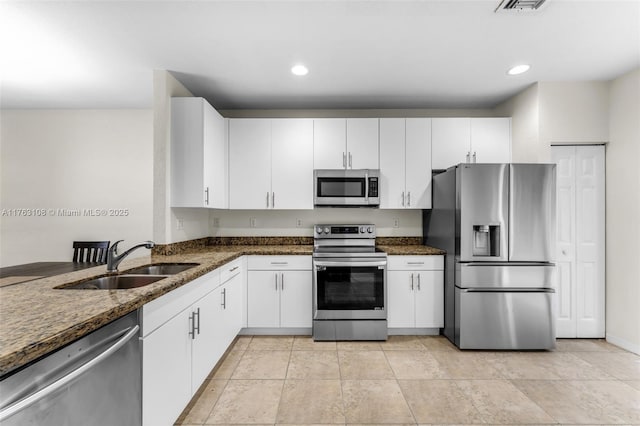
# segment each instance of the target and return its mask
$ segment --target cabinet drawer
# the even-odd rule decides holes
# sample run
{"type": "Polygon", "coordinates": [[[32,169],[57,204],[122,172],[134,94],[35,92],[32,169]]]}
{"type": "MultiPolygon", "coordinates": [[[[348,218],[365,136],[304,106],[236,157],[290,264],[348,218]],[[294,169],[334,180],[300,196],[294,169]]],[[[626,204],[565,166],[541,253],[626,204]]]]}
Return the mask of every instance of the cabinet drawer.
{"type": "Polygon", "coordinates": [[[444,270],[444,256],[440,255],[429,255],[427,256],[388,256],[388,270],[444,270]]]}
{"type": "Polygon", "coordinates": [[[242,259],[238,259],[226,264],[218,269],[220,276],[220,283],[223,284],[235,276],[242,272],[242,259]]]}
{"type": "Polygon", "coordinates": [[[219,286],[219,280],[220,276],[217,271],[213,271],[190,282],[142,306],[141,337],[145,337],[198,300],[219,286]]]}
{"type": "Polygon", "coordinates": [[[248,256],[248,270],[311,270],[312,266],[312,261],[311,256],[303,255],[295,255],[291,256],[248,256]]]}

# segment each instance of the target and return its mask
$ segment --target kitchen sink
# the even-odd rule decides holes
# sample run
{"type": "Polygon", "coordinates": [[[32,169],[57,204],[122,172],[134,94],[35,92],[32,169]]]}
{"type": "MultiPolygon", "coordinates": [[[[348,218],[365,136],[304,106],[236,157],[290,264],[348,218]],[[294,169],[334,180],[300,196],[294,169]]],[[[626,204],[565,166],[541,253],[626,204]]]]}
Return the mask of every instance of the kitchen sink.
{"type": "Polygon", "coordinates": [[[124,271],[123,270],[123,274],[130,274],[153,275],[173,275],[184,271],[199,265],[198,263],[160,263],[158,264],[154,264],[138,267],[124,271]]]}
{"type": "Polygon", "coordinates": [[[106,275],[83,281],[70,285],[56,287],[56,289],[131,289],[145,286],[157,281],[164,279],[167,276],[157,275],[106,275]]]}

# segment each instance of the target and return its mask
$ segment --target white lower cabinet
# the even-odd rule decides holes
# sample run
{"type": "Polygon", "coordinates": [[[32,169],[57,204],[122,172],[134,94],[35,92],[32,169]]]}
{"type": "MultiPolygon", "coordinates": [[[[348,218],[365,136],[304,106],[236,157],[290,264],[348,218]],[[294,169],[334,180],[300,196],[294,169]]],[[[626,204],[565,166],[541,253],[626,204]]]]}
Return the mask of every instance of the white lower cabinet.
{"type": "Polygon", "coordinates": [[[247,308],[248,312],[247,323],[248,328],[310,328],[312,324],[312,283],[311,256],[250,256],[248,262],[247,291],[247,308]]]}
{"type": "Polygon", "coordinates": [[[389,256],[387,273],[388,317],[388,326],[392,335],[394,329],[439,328],[444,327],[444,256],[389,256]]]}
{"type": "Polygon", "coordinates": [[[143,425],[156,426],[173,424],[240,330],[242,323],[242,277],[239,261],[235,273],[225,273],[236,266],[232,262],[181,287],[143,306],[142,311],[142,349],[143,355],[142,372],[142,397],[143,425]]]}

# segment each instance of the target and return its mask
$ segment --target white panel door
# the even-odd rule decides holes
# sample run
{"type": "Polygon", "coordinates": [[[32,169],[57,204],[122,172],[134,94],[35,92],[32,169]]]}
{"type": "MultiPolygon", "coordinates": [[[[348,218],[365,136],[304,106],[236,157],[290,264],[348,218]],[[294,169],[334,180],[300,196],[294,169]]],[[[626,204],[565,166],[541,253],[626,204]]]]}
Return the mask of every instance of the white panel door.
{"type": "Polygon", "coordinates": [[[578,146],[576,150],[576,250],[577,281],[579,286],[577,305],[577,337],[605,337],[605,290],[604,286],[605,278],[605,237],[604,233],[605,205],[604,168],[604,146],[578,146]]]}
{"type": "Polygon", "coordinates": [[[478,163],[506,163],[511,161],[511,118],[471,118],[471,161],[478,163]]]}
{"type": "Polygon", "coordinates": [[[224,209],[228,208],[228,153],[227,126],[228,122],[210,105],[205,102],[204,111],[204,144],[203,148],[204,174],[204,184],[208,190],[205,196],[205,203],[208,207],[224,209]]]}
{"type": "Polygon", "coordinates": [[[314,152],[313,156],[314,160],[313,168],[318,169],[345,169],[347,165],[346,136],[346,119],[313,119],[313,140],[314,152]]]}
{"type": "Polygon", "coordinates": [[[470,118],[432,118],[432,169],[446,169],[457,164],[469,161],[470,145],[471,138],[470,131],[470,118]]]}
{"type": "Polygon", "coordinates": [[[272,121],[272,202],[271,207],[275,209],[313,209],[313,119],[278,119],[272,121]]]}
{"type": "Polygon", "coordinates": [[[405,208],[405,122],[405,118],[380,118],[380,208],[395,209],[405,208]]]}
{"type": "Polygon", "coordinates": [[[444,276],[443,271],[418,271],[414,273],[415,297],[415,309],[416,327],[433,328],[437,328],[444,327],[444,276]]]}
{"type": "Polygon", "coordinates": [[[265,119],[230,119],[229,124],[229,165],[230,169],[229,194],[229,203],[230,209],[267,209],[271,204],[271,120],[265,119]]]}
{"type": "Polygon", "coordinates": [[[575,146],[554,146],[552,150],[553,161],[557,164],[556,173],[557,188],[556,192],[557,200],[557,214],[556,218],[557,228],[556,256],[557,278],[557,300],[558,312],[556,326],[557,337],[564,338],[577,337],[576,308],[575,245],[575,146]]]}
{"type": "Polygon", "coordinates": [[[349,169],[379,169],[379,122],[377,118],[358,118],[356,119],[347,119],[346,125],[347,157],[347,165],[349,169]]]}
{"type": "Polygon", "coordinates": [[[605,191],[604,146],[552,146],[552,159],[557,165],[557,254],[558,298],[557,337],[601,338],[605,336],[605,246],[604,233],[605,191]]]}
{"type": "Polygon", "coordinates": [[[280,327],[312,327],[312,306],[313,302],[312,289],[312,275],[311,271],[284,271],[278,273],[280,277],[279,281],[280,289],[280,327]]]}
{"type": "Polygon", "coordinates": [[[388,284],[387,286],[388,308],[388,328],[412,328],[416,327],[415,320],[415,296],[414,292],[415,284],[413,271],[387,271],[388,284]]]}
{"type": "Polygon", "coordinates": [[[249,271],[247,281],[247,293],[248,327],[270,327],[274,328],[280,326],[280,313],[279,272],[275,271],[249,271]]]}
{"type": "Polygon", "coordinates": [[[431,208],[431,153],[432,149],[431,136],[431,118],[407,118],[406,123],[405,168],[406,194],[405,207],[417,209],[427,209],[431,208]]]}

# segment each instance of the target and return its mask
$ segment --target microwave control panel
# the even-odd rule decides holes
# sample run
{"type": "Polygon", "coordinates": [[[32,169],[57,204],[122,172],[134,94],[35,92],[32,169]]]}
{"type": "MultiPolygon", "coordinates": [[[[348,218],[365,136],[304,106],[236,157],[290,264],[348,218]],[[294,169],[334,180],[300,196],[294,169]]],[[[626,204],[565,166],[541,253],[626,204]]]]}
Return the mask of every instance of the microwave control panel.
{"type": "Polygon", "coordinates": [[[368,196],[371,197],[378,197],[378,178],[376,177],[370,177],[368,180],[368,186],[369,184],[368,192],[368,196]]]}

